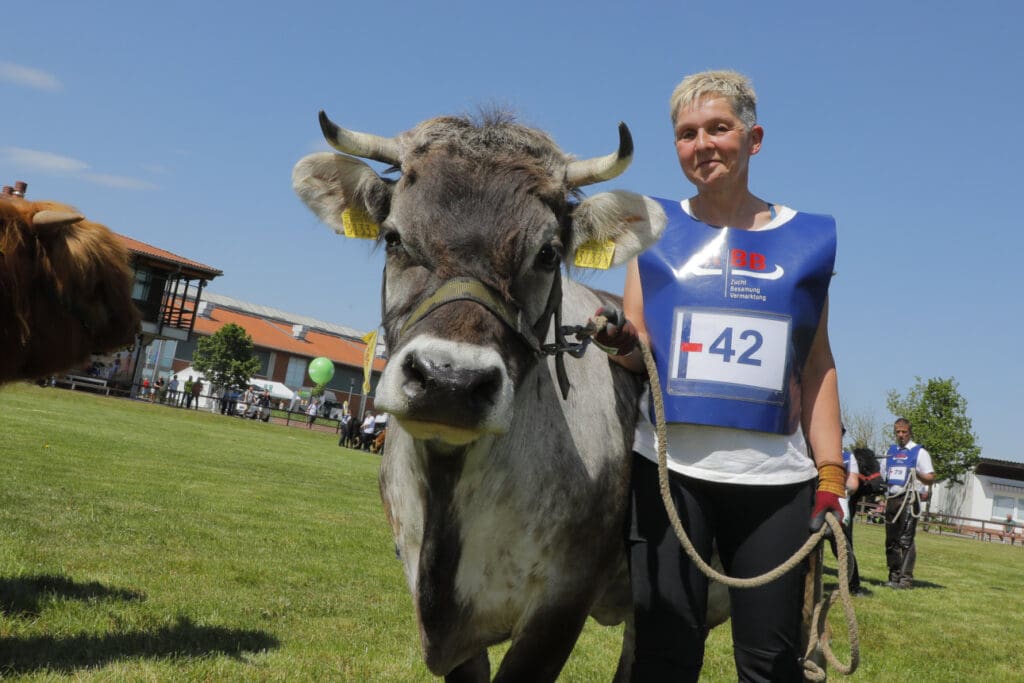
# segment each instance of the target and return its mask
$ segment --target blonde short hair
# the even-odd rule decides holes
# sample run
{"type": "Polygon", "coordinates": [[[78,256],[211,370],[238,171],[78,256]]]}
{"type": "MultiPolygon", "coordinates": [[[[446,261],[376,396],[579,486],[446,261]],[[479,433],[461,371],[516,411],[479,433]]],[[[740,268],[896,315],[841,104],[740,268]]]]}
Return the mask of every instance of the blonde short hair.
{"type": "Polygon", "coordinates": [[[742,74],[729,70],[711,70],[686,76],[675,88],[670,99],[670,115],[674,126],[679,111],[709,96],[720,96],[726,98],[730,103],[734,112],[749,131],[757,122],[756,107],[757,97],[750,80],[742,74]]]}

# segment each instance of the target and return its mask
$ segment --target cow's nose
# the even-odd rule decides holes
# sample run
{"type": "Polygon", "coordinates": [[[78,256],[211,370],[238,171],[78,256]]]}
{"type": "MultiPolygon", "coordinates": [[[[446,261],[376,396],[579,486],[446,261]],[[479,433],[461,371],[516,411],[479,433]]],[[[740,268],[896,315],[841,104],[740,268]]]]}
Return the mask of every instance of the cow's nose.
{"type": "Polygon", "coordinates": [[[411,412],[415,413],[416,419],[460,426],[471,426],[494,404],[501,388],[502,376],[499,368],[494,366],[472,367],[457,366],[449,361],[432,358],[428,353],[411,352],[407,355],[402,364],[403,376],[402,388],[409,400],[411,412]]]}

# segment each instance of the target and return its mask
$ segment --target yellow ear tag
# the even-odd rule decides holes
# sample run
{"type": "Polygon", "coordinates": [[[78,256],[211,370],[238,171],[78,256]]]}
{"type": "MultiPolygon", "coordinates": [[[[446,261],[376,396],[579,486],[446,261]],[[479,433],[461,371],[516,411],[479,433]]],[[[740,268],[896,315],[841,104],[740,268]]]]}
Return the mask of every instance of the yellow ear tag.
{"type": "Polygon", "coordinates": [[[342,212],[342,219],[345,237],[365,239],[376,239],[379,231],[379,226],[373,222],[369,215],[364,211],[355,207],[349,207],[342,212]]]}
{"type": "Polygon", "coordinates": [[[578,267],[607,270],[611,267],[612,262],[615,250],[615,244],[612,240],[600,241],[590,241],[582,243],[576,251],[574,265],[578,267]]]}

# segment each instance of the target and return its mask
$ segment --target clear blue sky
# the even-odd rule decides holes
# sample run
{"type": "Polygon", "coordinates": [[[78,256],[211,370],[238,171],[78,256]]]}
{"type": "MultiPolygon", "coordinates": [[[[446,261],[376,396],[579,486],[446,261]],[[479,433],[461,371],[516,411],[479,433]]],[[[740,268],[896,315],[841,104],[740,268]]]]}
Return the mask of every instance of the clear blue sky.
{"type": "MultiPolygon", "coordinates": [[[[1021,221],[1012,206],[1024,189],[1018,159],[1024,5],[1018,2],[672,2],[330,2],[39,2],[4,8],[7,29],[0,54],[0,182],[28,181],[30,198],[63,200],[113,229],[224,270],[211,291],[367,330],[377,325],[381,253],[328,232],[297,200],[290,189],[290,170],[299,157],[324,148],[315,116],[321,107],[343,126],[391,136],[437,114],[470,112],[493,103],[508,106],[580,157],[612,151],[618,120],[628,122],[636,143],[635,161],[624,175],[591,191],[620,187],[672,198],[692,193],[675,162],[667,98],[682,75],[707,68],[735,68],[753,77],[766,144],[752,163],[751,189],[763,198],[809,211],[833,213],[839,220],[839,252],[831,299],[831,331],[844,406],[887,422],[886,391],[905,391],[920,377],[956,377],[986,457],[1024,461],[1017,421],[1021,419],[1023,366],[1015,351],[1024,339],[1016,267],[1024,257],[1021,221]]],[[[590,278],[591,284],[621,292],[621,271],[590,278]]]]}

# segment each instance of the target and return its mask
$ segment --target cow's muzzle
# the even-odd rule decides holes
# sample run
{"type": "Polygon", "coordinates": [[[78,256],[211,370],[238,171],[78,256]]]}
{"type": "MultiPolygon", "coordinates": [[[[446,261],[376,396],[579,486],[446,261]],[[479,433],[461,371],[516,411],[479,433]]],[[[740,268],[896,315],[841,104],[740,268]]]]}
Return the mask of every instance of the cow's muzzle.
{"type": "Polygon", "coordinates": [[[503,360],[495,349],[457,342],[428,335],[420,335],[410,341],[389,363],[379,385],[375,405],[395,417],[415,439],[438,440],[460,446],[485,435],[504,433],[511,422],[513,389],[503,360]]]}
{"type": "MultiPolygon", "coordinates": [[[[521,309],[502,299],[490,288],[478,280],[466,277],[454,278],[446,281],[432,294],[419,303],[403,324],[398,335],[400,341],[415,324],[440,307],[456,301],[472,301],[482,306],[507,326],[537,358],[549,355],[555,356],[556,374],[563,400],[567,398],[570,386],[564,366],[564,353],[579,359],[585,353],[592,331],[586,332],[581,326],[567,327],[561,325],[561,303],[562,299],[561,270],[556,269],[544,312],[536,322],[531,324],[526,320],[521,309]],[[543,343],[553,319],[555,342],[547,344],[543,343]],[[577,342],[568,342],[566,335],[576,333],[577,342]]],[[[381,301],[387,301],[385,293],[381,301]]]]}

